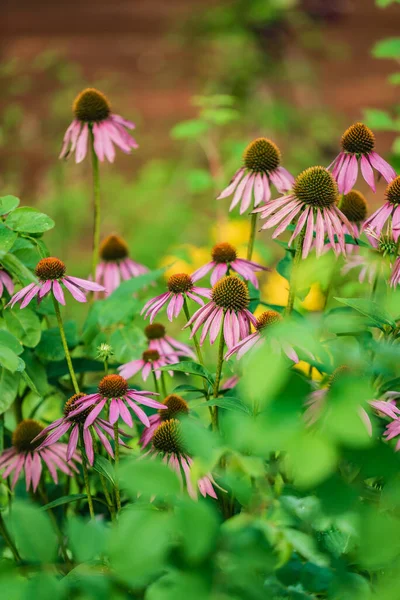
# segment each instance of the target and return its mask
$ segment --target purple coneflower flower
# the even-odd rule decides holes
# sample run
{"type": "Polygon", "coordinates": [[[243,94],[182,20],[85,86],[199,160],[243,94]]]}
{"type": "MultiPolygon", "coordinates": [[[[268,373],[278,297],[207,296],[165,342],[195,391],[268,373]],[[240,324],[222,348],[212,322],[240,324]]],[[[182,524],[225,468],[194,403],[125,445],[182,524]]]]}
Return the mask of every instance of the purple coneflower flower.
{"type": "MultiPolygon", "coordinates": [[[[171,418],[161,423],[154,432],[152,439],[152,444],[151,448],[145,455],[157,456],[162,456],[164,461],[178,476],[182,485],[185,481],[186,487],[189,494],[193,499],[197,499],[197,494],[192,484],[191,477],[191,469],[193,461],[186,451],[182,439],[181,424],[179,420],[175,418],[171,418]]],[[[218,487],[211,474],[208,474],[197,481],[197,486],[200,492],[203,497],[210,496],[216,500],[217,496],[213,486],[218,487]]]]}
{"type": "Polygon", "coordinates": [[[328,168],[334,167],[332,173],[338,183],[339,193],[346,194],[351,191],[357,179],[359,162],[360,160],[361,171],[364,179],[374,192],[376,191],[373,169],[377,170],[379,174],[383,176],[386,181],[389,182],[396,177],[395,171],[381,156],[374,151],[375,137],[372,131],[364,123],[357,122],[347,129],[344,133],[341,140],[342,150],[328,168]]]}
{"type": "Polygon", "coordinates": [[[232,270],[242,276],[245,280],[249,280],[258,289],[258,282],[255,272],[269,271],[270,269],[252,261],[238,258],[236,249],[228,243],[220,243],[213,247],[211,255],[213,259],[205,265],[194,272],[191,277],[193,281],[197,281],[203,277],[212,270],[210,281],[212,285],[232,270]]]}
{"type": "Polygon", "coordinates": [[[366,220],[363,227],[364,230],[372,230],[378,238],[388,220],[396,243],[400,234],[400,176],[398,176],[388,185],[385,192],[386,200],[385,204],[366,220]]]}
{"type": "Polygon", "coordinates": [[[175,394],[170,394],[164,399],[163,403],[165,406],[165,410],[159,410],[156,414],[149,416],[150,426],[144,429],[140,439],[139,444],[144,448],[150,443],[157,428],[164,422],[170,419],[175,419],[179,417],[179,415],[189,414],[189,407],[186,401],[182,397],[175,394]]]}
{"type": "Polygon", "coordinates": [[[236,172],[228,187],[222,191],[218,198],[219,199],[225,198],[234,193],[234,196],[230,206],[230,212],[240,201],[240,215],[248,210],[252,204],[252,200],[254,195],[254,207],[258,206],[261,202],[269,202],[271,195],[271,191],[270,187],[273,183],[279,192],[283,193],[290,189],[294,181],[293,176],[284,168],[280,166],[281,158],[281,154],[279,148],[271,141],[266,138],[258,138],[251,143],[246,149],[243,156],[244,162],[244,166],[236,172]]]}
{"type": "Polygon", "coordinates": [[[390,286],[392,287],[396,287],[400,282],[400,257],[398,257],[394,265],[390,279],[390,286]]]}
{"type": "Polygon", "coordinates": [[[100,247],[100,261],[96,268],[96,282],[104,286],[106,296],[110,295],[120,284],[122,280],[128,280],[148,272],[148,268],[132,260],[129,256],[129,250],[127,245],[123,239],[116,235],[110,235],[104,239],[100,247]]]}
{"type": "Polygon", "coordinates": [[[225,357],[226,361],[236,353],[238,361],[247,352],[252,348],[257,347],[267,341],[271,345],[273,352],[278,352],[283,351],[293,363],[298,363],[299,359],[296,352],[289,344],[282,342],[271,333],[271,326],[282,321],[282,317],[277,311],[269,310],[262,313],[256,320],[254,324],[256,331],[245,336],[241,341],[236,344],[226,353],[225,357]],[[264,330],[270,329],[269,334],[264,330]]]}
{"type": "Polygon", "coordinates": [[[180,356],[184,356],[195,359],[195,353],[191,350],[189,346],[167,335],[164,325],[157,323],[152,323],[145,327],[144,332],[148,341],[148,350],[156,350],[159,354],[173,358],[175,362],[178,362],[180,356]]]}
{"type": "Polygon", "coordinates": [[[304,235],[302,250],[302,257],[306,258],[313,244],[313,236],[315,231],[315,244],[317,256],[322,255],[326,233],[334,251],[345,253],[345,246],[343,226],[346,226],[348,231],[352,231],[352,227],[345,215],[337,208],[338,188],[335,180],[329,171],[323,167],[317,166],[306,169],[296,178],[291,194],[272,201],[254,210],[260,212],[262,218],[267,220],[261,229],[267,229],[277,226],[271,238],[275,238],[285,231],[293,221],[297,220],[295,228],[289,241],[289,247],[297,236],[304,235]],[[337,237],[335,241],[335,233],[337,237]]]}
{"type": "Polygon", "coordinates": [[[199,328],[203,326],[200,342],[202,346],[207,335],[209,335],[210,343],[214,343],[222,327],[223,334],[226,345],[230,349],[248,334],[250,323],[256,325],[256,318],[248,309],[250,301],[248,289],[245,283],[237,277],[233,276],[226,276],[214,285],[211,292],[211,301],[201,308],[196,311],[188,322],[185,327],[193,326],[190,338],[193,337],[199,328]]]}
{"type": "Polygon", "coordinates": [[[168,319],[172,322],[173,318],[178,316],[184,306],[185,297],[190,298],[202,306],[204,302],[198,295],[209,298],[212,290],[205,288],[194,286],[191,276],[181,273],[170,276],[167,282],[168,291],[148,301],[143,308],[141,312],[145,319],[150,315],[150,324],[154,319],[163,306],[168,303],[167,314],[168,319]]]}
{"type": "Polygon", "coordinates": [[[25,308],[35,296],[39,301],[51,292],[60,304],[65,305],[64,293],[61,282],[65,287],[78,302],[87,302],[86,294],[81,290],[90,291],[104,291],[103,287],[95,283],[79,278],[65,275],[66,269],[65,264],[57,258],[49,257],[40,260],[35,269],[35,273],[39,279],[39,283],[32,283],[25,287],[14,295],[8,304],[12,307],[18,302],[21,302],[20,309],[25,308]]]}
{"type": "Polygon", "coordinates": [[[0,270],[0,299],[2,296],[5,288],[10,296],[13,294],[14,290],[14,284],[10,276],[5,270],[1,269],[0,270]]]}
{"type": "Polygon", "coordinates": [[[221,390],[229,390],[235,388],[237,384],[238,384],[240,379],[238,375],[234,375],[222,381],[220,387],[221,390]]]}
{"type": "Polygon", "coordinates": [[[133,427],[132,418],[127,406],[129,406],[143,424],[147,427],[150,425],[149,419],[146,414],[136,403],[158,409],[165,409],[164,405],[156,401],[149,397],[159,395],[153,392],[128,389],[128,382],[120,375],[113,374],[106,376],[100,381],[97,393],[84,396],[76,400],[77,407],[70,413],[70,417],[75,417],[88,409],[89,407],[93,407],[84,420],[84,429],[87,429],[95,420],[107,403],[109,403],[109,421],[112,425],[117,422],[119,416],[128,426],[133,427]]]}
{"type": "Polygon", "coordinates": [[[29,490],[31,486],[35,493],[41,477],[43,462],[45,463],[54,482],[58,483],[57,469],[70,476],[74,475],[72,471],[79,472],[73,461],[81,462],[80,456],[76,453],[71,454],[69,463],[67,466],[67,445],[62,443],[53,443],[45,448],[39,447],[40,443],[36,438],[42,433],[43,429],[39,422],[31,419],[25,419],[19,423],[12,436],[12,447],[2,452],[0,456],[0,470],[4,470],[2,476],[4,480],[14,472],[11,484],[12,489],[14,488],[22,470],[25,470],[26,489],[29,490]]]}
{"type": "MultiPolygon", "coordinates": [[[[40,432],[35,439],[35,441],[45,437],[43,441],[39,442],[39,449],[45,448],[57,442],[61,437],[69,432],[69,438],[66,455],[66,460],[70,461],[75,454],[79,439],[81,429],[86,454],[90,465],[93,465],[94,457],[93,434],[98,437],[108,454],[114,458],[114,453],[107,436],[114,440],[114,430],[111,424],[105,420],[96,416],[92,421],[90,427],[83,428],[84,422],[92,410],[91,406],[84,411],[76,414],[76,410],[78,407],[78,401],[86,397],[84,393],[74,394],[65,404],[64,409],[64,416],[51,424],[40,432]]],[[[118,430],[121,435],[127,436],[122,430],[118,430]]],[[[123,441],[119,439],[120,445],[125,445],[123,441]]]]}
{"type": "MultiPolygon", "coordinates": [[[[128,379],[132,377],[140,371],[141,371],[143,381],[146,381],[151,372],[154,372],[156,379],[160,379],[162,372],[160,368],[168,364],[175,364],[175,359],[169,356],[162,355],[161,356],[157,350],[147,350],[142,353],[142,358],[128,362],[118,367],[118,372],[123,378],[128,379]]],[[[173,376],[172,370],[169,375],[173,376]]]]}
{"type": "Polygon", "coordinates": [[[114,162],[115,154],[114,144],[124,152],[129,154],[132,148],[138,148],[136,141],[127,133],[127,129],[134,129],[135,125],[130,121],[125,120],[119,115],[111,113],[111,107],[106,97],[100,92],[93,88],[87,88],[78,95],[74,102],[73,109],[75,117],[71,124],[68,128],[64,137],[60,158],[67,158],[74,151],[76,163],[83,161],[87,154],[89,137],[93,136],[94,151],[101,162],[105,158],[110,162],[114,162]]]}

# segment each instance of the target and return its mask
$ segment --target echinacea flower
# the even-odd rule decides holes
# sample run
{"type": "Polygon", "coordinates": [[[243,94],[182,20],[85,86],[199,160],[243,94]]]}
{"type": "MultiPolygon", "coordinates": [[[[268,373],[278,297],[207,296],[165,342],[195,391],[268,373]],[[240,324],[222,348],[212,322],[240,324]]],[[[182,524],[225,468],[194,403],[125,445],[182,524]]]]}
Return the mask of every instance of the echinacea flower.
{"type": "Polygon", "coordinates": [[[106,296],[110,295],[120,284],[122,280],[128,280],[148,272],[148,268],[132,260],[129,256],[129,250],[127,245],[123,239],[116,235],[110,235],[101,242],[99,254],[101,259],[96,268],[96,274],[95,279],[97,283],[104,286],[106,296]]]}
{"type": "MultiPolygon", "coordinates": [[[[74,455],[79,441],[80,434],[81,432],[86,454],[90,465],[93,465],[94,459],[94,444],[93,437],[97,436],[104,448],[111,457],[114,457],[114,453],[107,436],[114,440],[115,436],[113,426],[105,420],[97,416],[92,421],[90,426],[84,429],[83,425],[86,419],[92,410],[91,406],[75,415],[78,405],[77,401],[86,397],[84,393],[80,393],[74,395],[66,401],[64,408],[64,416],[52,423],[38,434],[35,440],[39,440],[39,449],[45,448],[55,443],[63,436],[69,433],[69,438],[66,455],[66,460],[69,462],[74,455]]],[[[127,436],[122,430],[119,430],[120,435],[127,436]]],[[[123,441],[119,439],[120,444],[124,445],[123,441]]]]}
{"type": "Polygon", "coordinates": [[[273,351],[278,352],[283,351],[287,356],[291,360],[295,363],[299,363],[299,359],[294,349],[287,343],[281,340],[273,335],[273,325],[282,321],[282,316],[277,312],[273,310],[269,310],[262,313],[256,320],[254,324],[256,331],[244,337],[241,341],[236,344],[226,353],[225,358],[227,360],[236,354],[238,360],[252,348],[257,347],[266,342],[270,344],[273,351]]]}
{"type": "Polygon", "coordinates": [[[86,302],[87,298],[83,290],[88,291],[104,291],[103,287],[95,283],[79,278],[65,275],[66,267],[64,263],[57,258],[49,257],[40,260],[35,269],[35,273],[39,280],[39,283],[32,283],[25,287],[14,295],[8,304],[12,307],[18,302],[20,302],[20,309],[25,308],[31,301],[36,296],[40,302],[47,294],[51,293],[60,304],[65,305],[64,293],[61,284],[65,287],[78,302],[86,302]]]}
{"type": "Polygon", "coordinates": [[[75,152],[76,163],[82,162],[88,153],[89,137],[93,136],[94,151],[101,162],[105,158],[112,163],[115,157],[114,145],[120,148],[124,153],[129,154],[132,148],[139,147],[136,142],[127,131],[127,129],[134,129],[135,125],[130,121],[126,120],[119,115],[112,113],[108,99],[100,92],[93,88],[86,88],[76,98],[73,105],[74,119],[68,128],[64,137],[60,158],[67,158],[70,154],[75,152]]]}
{"type": "Polygon", "coordinates": [[[133,426],[132,418],[127,406],[132,410],[143,424],[147,427],[150,425],[149,419],[145,412],[137,405],[140,404],[157,409],[165,409],[164,405],[152,399],[148,396],[157,396],[156,392],[142,391],[128,388],[128,382],[120,375],[113,374],[105,376],[100,382],[97,393],[84,396],[76,400],[77,407],[69,415],[71,418],[84,412],[91,407],[90,413],[86,413],[86,417],[84,421],[84,430],[89,427],[107,404],[109,404],[109,422],[113,425],[116,423],[119,417],[129,426],[133,426]]]}
{"type": "Polygon", "coordinates": [[[238,375],[234,375],[222,381],[220,386],[220,390],[229,390],[235,388],[237,384],[238,384],[240,379],[238,375]]]}
{"type": "Polygon", "coordinates": [[[57,469],[69,476],[78,471],[74,461],[81,462],[79,455],[75,452],[71,454],[69,464],[67,464],[67,445],[63,443],[51,443],[47,448],[39,448],[40,443],[36,438],[44,429],[38,421],[30,419],[24,419],[17,426],[12,435],[12,447],[3,451],[0,456],[0,470],[4,470],[1,478],[5,479],[13,473],[13,478],[11,484],[13,490],[23,469],[25,473],[26,489],[36,491],[41,477],[44,462],[54,482],[58,483],[57,469]]]}
{"type": "Polygon", "coordinates": [[[166,328],[161,323],[152,323],[145,327],[144,332],[148,341],[148,350],[157,350],[159,354],[174,358],[175,362],[178,362],[180,356],[184,356],[195,359],[195,354],[189,346],[177,340],[166,334],[166,328]]]}
{"type": "Polygon", "coordinates": [[[351,126],[344,132],[341,142],[342,150],[328,168],[334,167],[332,173],[338,183],[339,192],[343,194],[349,193],[354,186],[358,176],[358,169],[360,161],[361,171],[364,179],[374,192],[376,191],[373,168],[389,182],[395,178],[396,174],[393,168],[378,154],[374,151],[375,141],[375,137],[372,131],[367,126],[359,121],[351,126]]]}
{"type": "Polygon", "coordinates": [[[400,257],[398,257],[395,263],[391,274],[390,281],[390,286],[392,287],[396,287],[400,282],[400,257]]]}
{"type": "Polygon", "coordinates": [[[178,316],[183,308],[186,296],[203,306],[204,302],[199,296],[209,298],[211,292],[208,288],[204,288],[195,286],[191,276],[187,274],[181,273],[170,276],[167,282],[168,291],[160,295],[153,298],[146,303],[141,312],[146,320],[149,315],[152,324],[156,316],[163,306],[168,303],[167,314],[168,319],[172,322],[173,318],[178,316]]]}
{"type": "MultiPolygon", "coordinates": [[[[152,444],[150,450],[144,455],[158,456],[162,457],[164,462],[176,473],[182,485],[185,479],[186,488],[189,494],[193,499],[197,499],[197,493],[193,486],[191,479],[191,469],[193,462],[192,458],[188,454],[184,447],[180,421],[174,417],[161,423],[155,431],[152,437],[152,444]]],[[[200,492],[203,497],[209,496],[216,499],[217,496],[213,486],[218,487],[211,474],[209,473],[197,481],[197,486],[200,492]]]]}
{"type": "Polygon", "coordinates": [[[388,276],[390,267],[398,254],[398,244],[393,238],[393,234],[389,231],[387,234],[381,233],[378,237],[373,230],[366,230],[367,237],[371,245],[370,249],[364,248],[360,248],[358,253],[346,257],[346,262],[341,271],[343,276],[356,268],[360,269],[358,280],[362,284],[366,279],[371,286],[378,276],[384,279],[388,276]]]}
{"type": "Polygon", "coordinates": [[[347,218],[337,207],[338,191],[336,181],[328,170],[321,166],[317,166],[306,169],[296,179],[290,194],[257,208],[254,212],[260,212],[262,218],[266,220],[261,229],[268,229],[277,226],[271,238],[276,238],[288,228],[290,224],[296,220],[296,225],[288,243],[290,247],[295,238],[301,234],[304,238],[302,248],[302,257],[306,258],[313,244],[313,238],[315,230],[315,245],[317,256],[322,255],[326,233],[335,252],[345,254],[345,246],[343,226],[347,227],[348,231],[352,232],[352,227],[347,218]]]}
{"type": "Polygon", "coordinates": [[[262,202],[269,202],[271,195],[271,191],[270,187],[273,183],[280,193],[284,193],[290,189],[294,181],[293,177],[285,168],[280,166],[281,158],[281,154],[279,148],[270,140],[266,138],[257,138],[246,149],[243,156],[244,166],[236,172],[228,187],[221,192],[217,199],[222,199],[234,194],[230,207],[230,211],[234,209],[236,205],[240,203],[240,214],[244,213],[252,206],[256,207],[262,202]],[[254,200],[252,205],[253,196],[254,200]]]}
{"type": "MultiPolygon", "coordinates": [[[[132,377],[136,374],[141,371],[143,381],[146,381],[151,372],[154,372],[156,379],[160,379],[162,372],[160,368],[168,364],[174,364],[176,361],[171,357],[159,354],[158,350],[147,350],[142,353],[142,358],[128,362],[118,367],[118,372],[123,378],[128,379],[132,377]]],[[[173,371],[169,372],[173,377],[173,371]]]]}
{"type": "Polygon", "coordinates": [[[144,448],[150,443],[157,428],[164,422],[170,419],[175,419],[179,417],[179,415],[185,415],[189,414],[189,407],[186,401],[181,396],[174,394],[170,394],[164,399],[163,403],[165,406],[165,410],[159,410],[156,414],[149,416],[150,426],[144,429],[140,439],[139,444],[144,448]]]}
{"type": "Polygon", "coordinates": [[[363,230],[372,230],[376,236],[380,235],[387,221],[393,234],[396,243],[400,235],[400,176],[398,176],[388,185],[385,192],[386,200],[385,204],[372,214],[364,223],[363,230]]]}
{"type": "Polygon", "coordinates": [[[193,281],[197,281],[204,277],[208,272],[212,271],[210,281],[213,286],[216,282],[232,270],[242,276],[245,280],[249,280],[258,289],[258,282],[255,272],[269,271],[270,269],[252,261],[238,258],[236,249],[230,243],[221,243],[214,246],[211,255],[213,260],[196,270],[191,276],[193,281]]]}
{"type": "Polygon", "coordinates": [[[210,344],[214,343],[221,329],[221,327],[226,345],[230,349],[248,334],[250,323],[256,325],[256,319],[252,313],[248,310],[250,300],[247,286],[243,281],[234,276],[226,276],[214,285],[211,292],[211,301],[201,308],[196,311],[185,326],[186,327],[192,326],[191,337],[193,337],[199,328],[203,327],[202,333],[200,339],[200,346],[204,343],[206,336],[209,335],[210,344]]]}
{"type": "Polygon", "coordinates": [[[14,284],[9,274],[4,269],[0,269],[0,299],[2,296],[5,288],[10,296],[13,294],[14,290],[14,284]]]}

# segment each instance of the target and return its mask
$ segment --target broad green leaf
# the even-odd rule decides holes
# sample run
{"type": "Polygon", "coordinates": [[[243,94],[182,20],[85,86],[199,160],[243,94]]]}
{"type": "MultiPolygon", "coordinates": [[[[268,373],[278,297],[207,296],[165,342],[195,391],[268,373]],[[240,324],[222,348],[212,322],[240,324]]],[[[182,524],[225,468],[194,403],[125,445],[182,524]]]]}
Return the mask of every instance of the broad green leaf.
{"type": "Polygon", "coordinates": [[[56,507],[59,506],[80,500],[86,498],[86,494],[73,494],[71,495],[63,496],[42,506],[41,509],[43,511],[51,509],[56,507]]]}
{"type": "Polygon", "coordinates": [[[15,335],[6,330],[0,329],[0,348],[7,348],[17,355],[19,355],[23,352],[23,348],[20,342],[15,335]]]}
{"type": "Polygon", "coordinates": [[[396,59],[400,58],[400,36],[395,38],[389,38],[382,40],[375,44],[373,48],[372,53],[376,58],[381,58],[396,59]]]}
{"type": "Polygon", "coordinates": [[[17,337],[23,345],[32,348],[36,347],[40,340],[42,333],[40,320],[36,313],[28,308],[28,307],[21,311],[18,305],[16,308],[4,311],[4,317],[9,331],[17,337]]]}
{"type": "Polygon", "coordinates": [[[9,252],[15,242],[17,238],[17,233],[13,231],[8,228],[2,223],[0,223],[0,259],[9,252]]]}
{"type": "MultiPolygon", "coordinates": [[[[81,358],[72,358],[73,367],[76,374],[94,372],[98,373],[104,371],[104,365],[102,362],[91,359],[81,358]]],[[[49,379],[57,379],[69,373],[68,365],[65,359],[59,361],[53,361],[46,366],[49,379]]]]}
{"type": "Polygon", "coordinates": [[[114,487],[116,482],[114,466],[111,462],[99,454],[95,454],[94,463],[92,468],[100,474],[103,475],[114,487]]]}
{"type": "Polygon", "coordinates": [[[33,274],[21,261],[18,257],[11,253],[8,253],[0,259],[4,267],[9,273],[14,275],[23,285],[33,282],[37,281],[36,277],[33,274]]]}
{"type": "Polygon", "coordinates": [[[214,377],[206,368],[199,364],[192,361],[182,361],[182,362],[174,364],[161,367],[161,370],[167,371],[180,372],[200,376],[206,380],[213,386],[214,377]]]}
{"type": "Polygon", "coordinates": [[[376,0],[376,3],[378,7],[385,8],[395,3],[400,3],[400,0],[376,0]]]}
{"type": "Polygon", "coordinates": [[[243,412],[251,414],[250,408],[243,403],[238,397],[233,397],[225,396],[222,398],[214,398],[207,401],[203,402],[199,405],[197,407],[217,406],[223,409],[228,410],[243,412]]]}
{"type": "Polygon", "coordinates": [[[102,554],[107,548],[107,544],[109,533],[109,528],[106,522],[98,520],[92,520],[88,521],[82,518],[74,516],[68,520],[67,527],[68,535],[70,542],[71,549],[79,562],[92,562],[94,558],[102,554]]]}
{"type": "Polygon", "coordinates": [[[311,487],[323,481],[334,472],[338,459],[337,451],[330,440],[311,432],[303,433],[299,432],[289,443],[287,449],[287,460],[291,470],[295,484],[302,488],[306,488],[311,487]]]}
{"type": "Polygon", "coordinates": [[[371,319],[378,327],[382,328],[382,325],[389,325],[394,328],[397,325],[391,315],[375,302],[364,298],[354,298],[350,299],[344,298],[336,298],[335,299],[343,304],[352,308],[371,319]]]}
{"type": "Polygon", "coordinates": [[[19,382],[21,377],[19,373],[12,373],[8,370],[4,368],[0,368],[0,414],[2,414],[11,406],[15,399],[18,393],[19,382]]]}
{"type": "Polygon", "coordinates": [[[32,207],[22,207],[17,209],[10,214],[9,214],[5,222],[7,226],[14,230],[14,231],[28,233],[43,233],[53,228],[55,224],[51,218],[32,207]]]}
{"type": "Polygon", "coordinates": [[[180,488],[179,480],[177,474],[165,464],[158,460],[140,459],[132,458],[121,463],[120,470],[120,480],[121,486],[129,492],[135,499],[139,493],[150,497],[154,495],[160,496],[173,495],[179,494],[180,488]]]}
{"type": "Polygon", "coordinates": [[[136,359],[141,358],[142,353],[146,348],[146,340],[142,330],[137,326],[132,324],[118,329],[111,334],[110,339],[110,343],[114,351],[116,360],[123,363],[136,359]]]}
{"type": "Polygon", "coordinates": [[[389,76],[388,81],[393,85],[400,85],[400,73],[394,73],[389,76]]]}
{"type": "Polygon", "coordinates": [[[50,563],[55,559],[57,548],[57,538],[52,525],[47,514],[38,507],[26,502],[17,501],[13,503],[13,509],[8,518],[11,532],[14,537],[17,546],[21,554],[22,558],[37,563],[37,562],[50,563]]]}
{"type": "Polygon", "coordinates": [[[7,196],[0,197],[0,216],[5,215],[11,212],[17,208],[20,202],[20,200],[16,197],[11,195],[7,195],[7,196]]]}
{"type": "Polygon", "coordinates": [[[182,541],[185,557],[190,561],[201,561],[208,555],[215,545],[218,532],[219,519],[213,505],[201,500],[194,502],[189,499],[185,498],[180,500],[176,508],[176,515],[178,528],[177,532],[182,541]]]}
{"type": "Polygon", "coordinates": [[[276,267],[277,272],[283,277],[287,280],[289,281],[293,260],[293,254],[294,253],[289,250],[287,250],[284,257],[279,261],[276,267]]]}
{"type": "Polygon", "coordinates": [[[21,370],[21,359],[19,359],[18,355],[13,352],[13,351],[6,347],[0,347],[0,366],[14,373],[21,370]]]}
{"type": "Polygon", "coordinates": [[[364,112],[366,122],[368,126],[375,130],[391,131],[396,128],[395,123],[392,118],[388,112],[382,110],[372,109],[366,109],[364,112]]]}
{"type": "Polygon", "coordinates": [[[328,566],[328,559],[318,549],[315,541],[310,534],[307,534],[297,530],[288,528],[283,531],[286,538],[301,555],[307,559],[320,566],[328,566]]]}
{"type": "Polygon", "coordinates": [[[199,119],[194,119],[181,122],[174,126],[171,131],[171,137],[176,140],[185,139],[197,139],[209,130],[210,126],[207,122],[199,119]]]}
{"type": "MultiPolygon", "coordinates": [[[[36,348],[37,355],[43,360],[57,361],[62,360],[65,356],[61,338],[58,328],[50,328],[42,332],[41,340],[40,341],[36,348]]],[[[64,324],[68,346],[70,349],[76,346],[78,342],[77,333],[77,324],[74,322],[68,322],[64,324]]]]}

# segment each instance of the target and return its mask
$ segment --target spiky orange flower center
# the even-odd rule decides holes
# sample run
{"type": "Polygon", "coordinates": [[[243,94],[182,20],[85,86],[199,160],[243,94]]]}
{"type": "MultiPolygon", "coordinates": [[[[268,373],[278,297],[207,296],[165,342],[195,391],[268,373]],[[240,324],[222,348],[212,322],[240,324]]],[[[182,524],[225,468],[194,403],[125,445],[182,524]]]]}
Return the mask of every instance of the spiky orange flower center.
{"type": "Polygon", "coordinates": [[[64,416],[69,418],[73,423],[83,424],[93,407],[90,407],[73,417],[69,417],[70,413],[79,407],[79,404],[77,404],[77,400],[84,397],[86,395],[83,393],[78,393],[69,398],[66,402],[64,406],[64,416]]]}
{"type": "Polygon", "coordinates": [[[174,419],[170,419],[161,423],[154,433],[152,442],[155,449],[165,454],[172,454],[180,455],[184,453],[180,420],[174,419]]]}
{"type": "Polygon", "coordinates": [[[237,259],[237,252],[235,248],[229,243],[224,242],[214,246],[212,250],[212,259],[217,263],[230,263],[237,259]]]}
{"type": "Polygon", "coordinates": [[[160,356],[158,351],[154,350],[146,350],[148,351],[144,351],[142,355],[142,359],[147,362],[151,362],[159,360],[160,356]]]}
{"type": "Polygon", "coordinates": [[[99,252],[101,259],[105,261],[116,262],[120,260],[127,258],[129,254],[129,250],[127,245],[125,241],[120,237],[114,234],[113,234],[106,237],[101,243],[99,252]]]}
{"type": "Polygon", "coordinates": [[[123,397],[126,393],[128,389],[128,381],[119,375],[113,374],[105,376],[99,383],[98,390],[99,394],[107,398],[118,398],[123,397]]]}
{"type": "Polygon", "coordinates": [[[48,280],[54,280],[62,278],[65,274],[66,270],[66,266],[62,261],[57,258],[53,257],[49,257],[40,260],[35,269],[35,272],[38,278],[43,281],[48,280]]]}
{"type": "Polygon", "coordinates": [[[342,137],[341,144],[344,151],[356,154],[367,154],[373,150],[375,143],[375,137],[371,129],[361,122],[357,122],[348,128],[344,133],[342,137]]]}
{"type": "Polygon", "coordinates": [[[164,325],[157,323],[153,323],[145,327],[144,332],[148,340],[150,340],[161,339],[165,337],[166,331],[164,325]]]}
{"type": "Polygon", "coordinates": [[[193,283],[191,277],[187,274],[181,273],[173,275],[168,279],[167,284],[168,290],[174,294],[183,293],[190,291],[193,287],[193,283]]]}
{"type": "Polygon", "coordinates": [[[274,142],[266,138],[257,138],[247,146],[243,156],[245,166],[252,171],[266,174],[274,170],[279,166],[281,158],[281,154],[279,149],[274,142]]]}
{"type": "Polygon", "coordinates": [[[163,403],[168,407],[165,409],[160,409],[158,412],[163,422],[164,421],[174,418],[180,414],[189,414],[189,407],[186,401],[181,397],[175,394],[171,394],[165,398],[163,403]]]}
{"type": "Polygon", "coordinates": [[[257,331],[261,331],[270,325],[282,321],[282,316],[277,312],[273,310],[269,310],[264,312],[257,318],[257,322],[256,327],[257,331]]]}
{"type": "Polygon", "coordinates": [[[33,443],[32,441],[43,429],[42,425],[37,421],[32,419],[23,419],[18,425],[14,431],[12,437],[12,443],[18,452],[26,452],[35,450],[40,445],[42,440],[39,440],[33,443]]]}
{"type": "Polygon", "coordinates": [[[353,190],[345,195],[340,205],[340,209],[350,222],[354,223],[358,223],[366,219],[367,213],[367,203],[365,198],[363,194],[357,190],[353,190]]]}
{"type": "Polygon", "coordinates": [[[250,300],[247,286],[245,285],[243,281],[236,277],[232,276],[226,276],[216,283],[212,289],[212,299],[216,305],[224,309],[229,310],[241,311],[248,307],[250,300]]]}
{"type": "Polygon", "coordinates": [[[400,176],[398,176],[391,182],[390,182],[386,189],[385,194],[386,197],[389,202],[396,206],[400,204],[400,176]]]}
{"type": "Polygon", "coordinates": [[[87,123],[99,122],[108,118],[111,112],[111,108],[108,100],[104,94],[94,88],[87,88],[80,93],[76,98],[73,104],[73,111],[77,120],[87,123]]]}
{"type": "Polygon", "coordinates": [[[320,208],[324,208],[332,206],[336,202],[338,195],[338,189],[336,181],[330,172],[322,166],[315,166],[305,170],[297,177],[293,186],[293,194],[300,200],[311,207],[320,208]]]}

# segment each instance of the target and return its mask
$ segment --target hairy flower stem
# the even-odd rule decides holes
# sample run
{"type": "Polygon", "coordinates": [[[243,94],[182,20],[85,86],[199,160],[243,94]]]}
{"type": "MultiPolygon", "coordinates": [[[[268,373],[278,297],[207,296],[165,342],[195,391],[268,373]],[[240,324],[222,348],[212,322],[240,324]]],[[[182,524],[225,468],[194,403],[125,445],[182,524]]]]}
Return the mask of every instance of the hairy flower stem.
{"type": "Polygon", "coordinates": [[[75,394],[79,394],[80,392],[76,377],[73,366],[72,361],[68,347],[65,331],[60,311],[59,305],[57,301],[53,295],[53,301],[55,309],[56,316],[61,338],[63,347],[69,370],[71,379],[75,393],[75,394]]]}
{"type": "MultiPolygon", "coordinates": [[[[194,334],[192,339],[193,339],[199,363],[204,367],[205,367],[203,358],[201,350],[196,334],[194,334]]],[[[183,307],[187,321],[191,320],[190,319],[190,315],[189,310],[187,304],[186,298],[185,297],[183,307]]],[[[209,400],[209,396],[207,384],[202,377],[206,400],[209,400]]],[[[191,331],[193,330],[192,324],[190,327],[191,331]]],[[[210,407],[210,413],[212,416],[212,411],[210,407]]]]}
{"type": "Polygon", "coordinates": [[[298,268],[302,255],[303,244],[305,235],[305,226],[299,236],[297,244],[293,261],[290,280],[290,284],[289,295],[287,305],[285,311],[285,316],[290,316],[292,312],[296,295],[297,288],[298,268]]]}
{"type": "MultiPolygon", "coordinates": [[[[224,358],[224,353],[225,341],[224,336],[223,325],[222,324],[220,334],[218,354],[217,363],[216,376],[213,391],[213,397],[218,399],[222,369],[224,358]]],[[[216,405],[214,408],[212,425],[214,430],[218,429],[218,408],[216,405]]]]}
{"type": "Polygon", "coordinates": [[[88,469],[88,465],[85,450],[83,435],[83,426],[79,425],[79,434],[80,446],[82,458],[82,466],[84,478],[85,487],[86,491],[90,515],[91,519],[95,519],[92,496],[91,496],[89,476],[88,469]]]}
{"type": "Polygon", "coordinates": [[[96,268],[99,254],[100,236],[100,189],[99,166],[98,158],[94,148],[94,137],[92,129],[90,127],[90,140],[92,159],[93,192],[94,208],[93,240],[92,272],[93,279],[95,282],[96,268]]]}
{"type": "Polygon", "coordinates": [[[21,562],[21,558],[17,549],[14,543],[7,530],[5,523],[3,519],[2,513],[0,510],[0,534],[3,538],[6,544],[10,549],[16,562],[19,563],[21,562]]]}
{"type": "MultiPolygon", "coordinates": [[[[116,471],[118,470],[119,462],[119,439],[118,422],[117,420],[114,424],[114,431],[115,453],[115,463],[116,471]]],[[[121,507],[121,503],[119,485],[117,481],[114,488],[117,510],[118,511],[120,511],[121,507]]]]}
{"type": "Polygon", "coordinates": [[[250,235],[248,243],[247,254],[247,260],[251,260],[252,258],[253,253],[256,234],[256,230],[258,215],[258,213],[252,213],[251,218],[250,235]]]}

